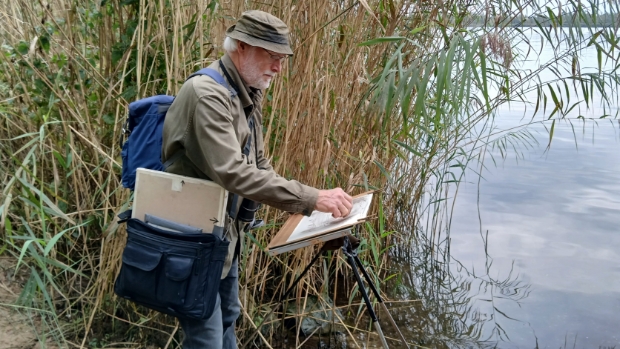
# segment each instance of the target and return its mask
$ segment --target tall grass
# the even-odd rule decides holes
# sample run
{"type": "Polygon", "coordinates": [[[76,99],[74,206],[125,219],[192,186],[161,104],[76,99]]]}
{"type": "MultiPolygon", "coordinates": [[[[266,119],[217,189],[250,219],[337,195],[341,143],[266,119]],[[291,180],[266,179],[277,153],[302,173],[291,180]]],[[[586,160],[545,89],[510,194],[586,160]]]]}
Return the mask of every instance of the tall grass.
{"type": "MultiPolygon", "coordinates": [[[[617,100],[618,72],[582,73],[578,53],[587,45],[596,45],[601,66],[605,60],[618,67],[618,26],[598,28],[595,9],[573,1],[562,9],[552,3],[491,1],[485,8],[467,1],[430,2],[366,1],[281,1],[261,2],[201,0],[195,1],[135,0],[30,2],[17,0],[0,4],[2,52],[0,56],[1,173],[3,188],[0,207],[3,246],[31,275],[20,300],[27,307],[38,310],[56,340],[70,346],[104,346],[121,337],[123,343],[156,343],[165,348],[178,346],[178,327],[172,319],[118,300],[111,293],[125,237],[114,216],[129,207],[131,196],[120,184],[119,138],[128,103],[147,95],[176,93],[186,76],[220,57],[225,29],[246,9],[268,10],[290,24],[295,55],[266,94],[263,109],[266,148],[277,172],[320,188],[341,186],[354,193],[374,187],[384,190],[374,209],[379,219],[363,228],[362,256],[378,281],[399,276],[385,274],[390,256],[406,256],[413,245],[422,248],[425,286],[409,295],[443,302],[438,313],[451,324],[467,310],[457,311],[447,300],[449,265],[449,200],[464,171],[488,144],[507,151],[511,145],[528,142],[527,133],[488,135],[488,125],[498,105],[525,98],[527,90],[537,91],[537,101],[528,101],[549,120],[551,141],[554,123],[573,109],[591,107],[595,89],[603,93],[605,106],[617,100]],[[542,84],[537,78],[542,70],[525,73],[515,64],[529,53],[512,51],[514,40],[526,40],[524,28],[510,28],[514,17],[537,12],[536,28],[556,50],[556,63],[569,60],[571,71],[553,70],[558,80],[542,84]],[[583,25],[560,37],[557,33],[566,15],[583,25]],[[486,26],[475,30],[467,27],[468,21],[487,19],[486,26]]],[[[287,214],[267,208],[262,213],[269,226],[247,236],[242,257],[240,339],[244,343],[316,252],[306,248],[273,259],[263,250],[287,214]]],[[[297,326],[301,323],[308,295],[319,296],[319,304],[327,304],[346,288],[354,295],[344,301],[356,305],[359,294],[347,277],[345,261],[335,252],[321,266],[313,269],[292,297],[299,307],[297,326]]],[[[252,345],[268,347],[284,338],[264,325],[252,345]]],[[[361,330],[361,307],[351,307],[353,318],[343,330],[349,333],[361,330]]],[[[459,335],[475,340],[481,332],[450,324],[459,335]]],[[[411,343],[425,343],[425,330],[411,334],[411,343]]],[[[604,8],[617,16],[619,5],[611,3],[604,8]]],[[[432,324],[432,316],[419,314],[421,323],[432,324]]],[[[277,318],[269,318],[267,324],[278,325],[277,318]]]]}

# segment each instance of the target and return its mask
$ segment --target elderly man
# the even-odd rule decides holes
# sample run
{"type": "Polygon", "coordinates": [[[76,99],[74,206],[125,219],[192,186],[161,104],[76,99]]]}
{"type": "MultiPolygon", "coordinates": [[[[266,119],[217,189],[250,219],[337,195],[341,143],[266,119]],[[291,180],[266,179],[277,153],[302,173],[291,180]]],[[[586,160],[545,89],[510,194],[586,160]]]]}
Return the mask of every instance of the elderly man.
{"type": "MultiPolygon", "coordinates": [[[[225,55],[209,67],[219,72],[226,80],[228,87],[217,82],[208,76],[196,76],[185,82],[167,113],[164,126],[163,143],[163,161],[167,161],[176,154],[182,154],[166,171],[176,174],[212,180],[227,190],[244,198],[272,206],[281,210],[309,215],[312,211],[331,212],[334,217],[342,217],[348,214],[352,205],[352,198],[341,189],[319,190],[277,175],[264,154],[261,110],[262,90],[267,89],[275,75],[281,71],[283,62],[293,53],[289,45],[287,26],[279,19],[262,11],[249,11],[243,13],[237,22],[227,30],[224,43],[225,55]]],[[[227,260],[225,264],[215,310],[211,318],[201,321],[179,319],[185,334],[183,345],[185,349],[208,348],[236,348],[234,325],[240,311],[238,296],[238,264],[239,240],[243,230],[238,221],[229,217],[226,228],[226,237],[231,241],[227,260]]]]}

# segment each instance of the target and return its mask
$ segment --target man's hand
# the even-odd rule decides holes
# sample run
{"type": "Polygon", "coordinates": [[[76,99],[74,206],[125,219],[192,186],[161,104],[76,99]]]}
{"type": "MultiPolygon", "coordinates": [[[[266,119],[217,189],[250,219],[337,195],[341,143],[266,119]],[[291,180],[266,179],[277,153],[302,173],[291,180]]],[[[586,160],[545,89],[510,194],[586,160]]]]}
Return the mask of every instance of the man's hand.
{"type": "Polygon", "coordinates": [[[316,204],[315,209],[321,212],[326,212],[331,213],[334,218],[346,217],[349,214],[352,207],[352,197],[345,192],[340,188],[334,188],[336,189],[324,190],[320,190],[316,204]]]}

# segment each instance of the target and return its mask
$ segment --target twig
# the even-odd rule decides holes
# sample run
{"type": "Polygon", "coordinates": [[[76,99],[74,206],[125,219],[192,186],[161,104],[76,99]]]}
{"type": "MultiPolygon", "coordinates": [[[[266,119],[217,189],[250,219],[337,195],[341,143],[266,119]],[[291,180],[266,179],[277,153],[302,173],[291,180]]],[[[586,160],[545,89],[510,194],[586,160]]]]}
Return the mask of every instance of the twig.
{"type": "Polygon", "coordinates": [[[176,325],[174,329],[170,335],[168,340],[164,348],[165,349],[167,349],[173,339],[173,338],[175,334],[178,330],[179,326],[179,321],[175,321],[176,325]]]}
{"type": "Polygon", "coordinates": [[[308,336],[307,337],[296,349],[298,349],[302,347],[321,327],[319,326],[308,336]]]}
{"type": "Polygon", "coordinates": [[[12,295],[15,296],[15,292],[14,294],[9,288],[4,285],[5,284],[0,283],[0,286],[12,295]]]}
{"type": "Polygon", "coordinates": [[[267,346],[268,347],[271,349],[273,349],[272,347],[259,330],[254,323],[254,322],[247,312],[245,308],[246,307],[241,307],[241,309],[244,315],[249,321],[252,325],[256,331],[257,333],[267,346]]]}
{"type": "Polygon", "coordinates": [[[104,151],[89,140],[83,135],[81,133],[71,126],[68,126],[71,130],[83,140],[89,144],[99,153],[110,160],[112,163],[120,167],[120,164],[115,160],[107,154],[104,151]]]}

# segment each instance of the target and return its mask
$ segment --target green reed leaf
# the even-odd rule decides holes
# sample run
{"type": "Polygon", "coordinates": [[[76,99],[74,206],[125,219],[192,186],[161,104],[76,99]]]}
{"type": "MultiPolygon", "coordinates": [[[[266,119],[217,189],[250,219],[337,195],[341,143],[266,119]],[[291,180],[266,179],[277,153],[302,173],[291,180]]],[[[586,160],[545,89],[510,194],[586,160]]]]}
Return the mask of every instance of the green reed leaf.
{"type": "Polygon", "coordinates": [[[25,241],[20,250],[20,255],[19,255],[15,269],[15,272],[16,274],[19,269],[19,265],[20,266],[27,251],[30,246],[33,242],[35,240],[31,239],[28,239],[30,240],[25,241]]]}
{"type": "Polygon", "coordinates": [[[410,145],[398,140],[393,140],[393,142],[400,146],[404,148],[411,153],[419,157],[420,157],[424,156],[418,151],[411,146],[410,145]]]}
{"type": "Polygon", "coordinates": [[[377,38],[360,43],[358,46],[370,46],[382,43],[391,42],[399,42],[406,39],[405,37],[395,36],[391,36],[393,37],[387,37],[377,38]]]}
{"type": "Polygon", "coordinates": [[[55,246],[59,239],[66,233],[77,229],[90,223],[92,221],[88,220],[78,225],[68,228],[55,235],[48,241],[47,241],[45,245],[44,256],[48,256],[50,252],[55,246]]]}
{"type": "Polygon", "coordinates": [[[44,193],[34,186],[21,178],[17,179],[26,187],[38,195],[41,200],[43,200],[51,210],[55,215],[64,219],[71,224],[75,225],[76,223],[54,204],[44,193]]]}

